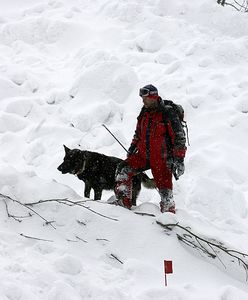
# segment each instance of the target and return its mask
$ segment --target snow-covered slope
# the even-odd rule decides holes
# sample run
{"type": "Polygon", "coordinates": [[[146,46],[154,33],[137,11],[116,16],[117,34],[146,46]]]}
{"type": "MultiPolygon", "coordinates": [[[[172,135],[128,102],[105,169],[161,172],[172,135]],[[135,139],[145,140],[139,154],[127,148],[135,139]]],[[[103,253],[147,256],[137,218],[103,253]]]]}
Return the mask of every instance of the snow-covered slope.
{"type": "Polygon", "coordinates": [[[221,241],[229,248],[243,252],[247,252],[248,186],[247,172],[248,166],[247,142],[248,118],[248,79],[247,75],[248,59],[247,16],[217,4],[214,0],[193,1],[107,0],[60,0],[22,0],[0,1],[0,193],[20,202],[15,202],[1,196],[1,232],[0,253],[1,267],[0,299],[33,299],[60,300],[75,299],[207,299],[226,300],[247,299],[248,292],[245,271],[235,263],[229,265],[225,260],[209,259],[179,242],[176,237],[179,231],[166,232],[155,221],[163,223],[178,222],[202,237],[221,241]],[[159,200],[157,192],[143,189],[139,198],[141,209],[155,213],[156,217],[139,216],[122,208],[110,206],[103,201],[113,194],[105,191],[102,202],[84,202],[85,207],[71,206],[55,202],[32,206],[33,211],[20,205],[41,200],[65,198],[74,201],[82,200],[83,183],[71,175],[61,175],[57,169],[64,156],[63,144],[73,148],[85,149],[125,158],[125,152],[104,128],[105,123],[127,148],[134,132],[137,115],[142,105],[138,95],[139,87],[149,83],[156,85],[163,98],[172,99],[184,106],[190,134],[190,146],[187,153],[185,174],[174,186],[178,214],[175,218],[160,214],[157,207],[159,200]],[[173,259],[174,273],[168,279],[168,287],[164,288],[163,259],[173,259]],[[26,239],[23,235],[47,240],[26,239]],[[19,220],[7,216],[7,211],[19,220]],[[55,221],[46,225],[46,221],[55,221]]]}

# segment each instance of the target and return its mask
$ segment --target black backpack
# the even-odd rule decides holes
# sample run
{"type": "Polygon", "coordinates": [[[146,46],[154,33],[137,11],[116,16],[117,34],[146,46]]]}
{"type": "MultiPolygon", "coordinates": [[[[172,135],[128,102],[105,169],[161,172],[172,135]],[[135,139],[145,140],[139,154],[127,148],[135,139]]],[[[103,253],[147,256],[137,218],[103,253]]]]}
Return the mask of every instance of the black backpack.
{"type": "MultiPolygon", "coordinates": [[[[184,110],[182,106],[173,102],[172,100],[162,100],[160,97],[160,107],[164,108],[162,107],[168,106],[172,107],[174,111],[177,115],[184,130],[185,134],[186,138],[187,136],[188,145],[190,146],[188,133],[188,129],[186,121],[184,119],[184,110]]],[[[163,118],[164,124],[167,125],[168,121],[167,122],[167,117],[164,109],[161,110],[164,111],[163,118]]],[[[143,107],[137,119],[139,119],[143,114],[146,109],[143,107]]]]}
{"type": "MultiPolygon", "coordinates": [[[[171,106],[178,117],[185,132],[185,136],[187,137],[188,145],[190,146],[188,133],[188,129],[186,121],[184,119],[184,111],[183,107],[179,104],[174,103],[172,100],[161,100],[164,102],[162,102],[164,106],[171,106]]],[[[167,123],[166,118],[165,116],[164,119],[165,124],[167,123]]]]}

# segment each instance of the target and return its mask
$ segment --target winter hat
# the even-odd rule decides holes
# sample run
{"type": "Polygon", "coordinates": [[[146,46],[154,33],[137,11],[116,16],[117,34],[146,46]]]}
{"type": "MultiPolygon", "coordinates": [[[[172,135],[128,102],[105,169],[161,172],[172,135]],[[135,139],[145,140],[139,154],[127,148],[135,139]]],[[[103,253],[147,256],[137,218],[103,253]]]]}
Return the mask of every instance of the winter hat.
{"type": "Polygon", "coordinates": [[[144,96],[149,96],[149,98],[157,99],[158,97],[158,91],[156,87],[150,84],[145,86],[141,88],[140,89],[139,94],[141,97],[144,96]]]}

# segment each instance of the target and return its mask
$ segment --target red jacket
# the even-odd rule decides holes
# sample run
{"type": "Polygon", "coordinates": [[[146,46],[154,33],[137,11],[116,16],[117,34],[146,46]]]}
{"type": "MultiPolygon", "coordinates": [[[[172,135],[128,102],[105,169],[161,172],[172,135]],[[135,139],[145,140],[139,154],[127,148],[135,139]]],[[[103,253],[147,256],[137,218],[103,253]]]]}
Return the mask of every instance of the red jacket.
{"type": "Polygon", "coordinates": [[[153,109],[142,108],[140,115],[139,114],[135,133],[129,151],[131,152],[135,149],[137,149],[139,154],[148,161],[153,164],[161,161],[166,161],[175,157],[184,158],[186,150],[186,145],[185,147],[186,140],[184,131],[178,116],[170,105],[164,105],[162,99],[160,99],[157,108],[153,109]]]}

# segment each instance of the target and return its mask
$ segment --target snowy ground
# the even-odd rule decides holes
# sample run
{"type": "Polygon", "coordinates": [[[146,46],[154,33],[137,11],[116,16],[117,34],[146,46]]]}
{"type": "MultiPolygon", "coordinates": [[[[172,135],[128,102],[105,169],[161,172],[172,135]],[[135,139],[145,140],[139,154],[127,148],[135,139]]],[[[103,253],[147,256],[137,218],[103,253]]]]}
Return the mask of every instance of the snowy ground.
{"type": "Polygon", "coordinates": [[[214,0],[191,1],[137,0],[60,0],[21,0],[0,1],[0,193],[20,202],[14,202],[1,195],[0,288],[0,300],[77,300],[81,299],[196,300],[248,300],[248,290],[245,270],[222,253],[215,261],[179,242],[176,235],[182,232],[176,228],[171,232],[165,231],[156,221],[166,224],[177,222],[202,237],[224,243],[228,248],[247,253],[248,237],[248,156],[247,152],[248,112],[248,27],[247,16],[217,4],[214,0]],[[159,197],[157,192],[143,189],[139,198],[140,210],[153,213],[155,217],[137,215],[120,207],[114,207],[104,202],[113,192],[105,192],[101,202],[84,201],[83,206],[70,206],[56,202],[33,205],[33,212],[19,204],[48,199],[66,198],[72,201],[82,201],[83,184],[72,175],[63,175],[56,169],[64,157],[63,144],[69,147],[91,150],[124,158],[125,152],[101,125],[105,123],[127,148],[134,132],[137,115],[142,105],[138,95],[139,87],[149,83],[157,86],[163,98],[172,99],[184,106],[190,134],[190,146],[187,153],[185,175],[174,185],[177,216],[160,215],[158,208],[159,197]],[[168,288],[164,287],[163,259],[173,260],[174,273],[168,276],[168,288]],[[10,214],[15,215],[17,220],[7,216],[6,204],[10,214]]]}

